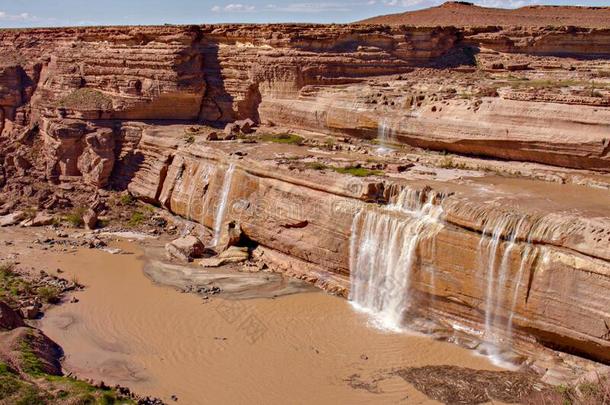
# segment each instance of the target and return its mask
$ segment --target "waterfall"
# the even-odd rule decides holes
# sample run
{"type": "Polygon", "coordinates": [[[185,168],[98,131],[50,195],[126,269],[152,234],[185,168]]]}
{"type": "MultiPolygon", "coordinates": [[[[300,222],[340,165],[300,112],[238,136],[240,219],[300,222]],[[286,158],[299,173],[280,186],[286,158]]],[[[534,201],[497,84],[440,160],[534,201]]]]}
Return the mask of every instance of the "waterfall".
{"type": "Polygon", "coordinates": [[[501,353],[503,349],[510,349],[512,341],[512,330],[513,320],[519,294],[526,268],[530,267],[533,259],[537,254],[537,248],[531,245],[532,230],[526,232],[526,216],[517,217],[513,215],[505,214],[487,221],[479,245],[479,262],[481,267],[486,273],[485,314],[484,333],[485,343],[482,349],[498,363],[503,364],[501,353]],[[512,289],[510,288],[511,258],[514,251],[519,248],[518,237],[528,234],[527,243],[521,252],[517,274],[512,280],[512,289]],[[507,314],[505,323],[501,323],[501,315],[505,310],[507,314]],[[507,290],[512,293],[508,298],[505,293],[507,290]],[[501,254],[501,259],[498,265],[497,260],[501,254]],[[502,240],[504,235],[506,242],[502,240]],[[503,252],[501,248],[503,244],[503,252]]]}
{"type": "Polygon", "coordinates": [[[376,151],[381,154],[385,154],[389,152],[393,149],[390,145],[393,135],[393,131],[391,126],[386,119],[381,119],[378,123],[377,138],[379,146],[376,151]]]}
{"type": "Polygon", "coordinates": [[[220,198],[216,212],[215,218],[214,229],[214,235],[212,243],[212,246],[216,246],[220,240],[222,230],[222,226],[224,222],[226,211],[227,204],[231,188],[233,176],[235,169],[235,165],[231,163],[225,173],[225,174],[222,186],[220,198]]]}
{"type": "Polygon", "coordinates": [[[380,208],[365,207],[355,217],[352,224],[350,247],[350,273],[351,283],[350,300],[355,307],[371,314],[382,327],[393,330],[402,330],[404,318],[412,303],[410,299],[410,288],[411,274],[417,258],[417,250],[420,240],[434,237],[442,226],[441,222],[442,208],[435,204],[436,194],[432,192],[426,193],[407,189],[402,191],[393,203],[386,207],[380,208]]]}

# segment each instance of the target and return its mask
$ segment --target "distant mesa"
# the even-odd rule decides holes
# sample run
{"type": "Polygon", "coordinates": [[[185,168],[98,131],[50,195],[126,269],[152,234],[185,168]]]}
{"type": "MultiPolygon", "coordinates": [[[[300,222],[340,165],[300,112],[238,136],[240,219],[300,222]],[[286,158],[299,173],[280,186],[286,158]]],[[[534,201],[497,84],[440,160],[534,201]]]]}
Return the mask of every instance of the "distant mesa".
{"type": "Polygon", "coordinates": [[[445,3],[436,7],[401,13],[384,15],[375,17],[356,22],[364,24],[379,24],[425,26],[454,26],[458,27],[477,26],[498,26],[542,27],[575,26],[585,28],[610,28],[610,7],[553,6],[541,5],[528,6],[515,9],[492,8],[478,6],[470,2],[459,1],[445,3]]]}

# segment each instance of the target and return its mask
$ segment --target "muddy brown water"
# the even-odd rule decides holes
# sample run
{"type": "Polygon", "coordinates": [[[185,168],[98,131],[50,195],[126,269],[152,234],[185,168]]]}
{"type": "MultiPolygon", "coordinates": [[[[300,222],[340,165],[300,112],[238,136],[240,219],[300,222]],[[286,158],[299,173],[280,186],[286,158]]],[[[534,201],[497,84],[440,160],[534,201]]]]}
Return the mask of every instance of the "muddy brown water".
{"type": "Polygon", "coordinates": [[[64,369],[80,377],[128,386],[138,393],[157,396],[172,404],[171,395],[177,395],[179,404],[279,404],[436,403],[398,377],[384,379],[375,386],[370,384],[385,371],[395,367],[431,365],[456,365],[478,369],[497,370],[488,360],[460,347],[421,336],[383,332],[370,326],[366,315],[355,312],[346,300],[320,292],[297,293],[273,299],[265,298],[230,300],[215,297],[205,302],[200,296],[182,293],[172,288],[155,284],[143,274],[146,261],[142,249],[135,243],[121,242],[117,245],[131,254],[112,255],[104,251],[83,249],[73,253],[24,248],[18,258],[21,263],[52,271],[61,267],[66,278],[75,278],[87,288],[74,294],[80,302],[63,304],[48,311],[39,324],[43,331],[65,349],[64,369]]]}

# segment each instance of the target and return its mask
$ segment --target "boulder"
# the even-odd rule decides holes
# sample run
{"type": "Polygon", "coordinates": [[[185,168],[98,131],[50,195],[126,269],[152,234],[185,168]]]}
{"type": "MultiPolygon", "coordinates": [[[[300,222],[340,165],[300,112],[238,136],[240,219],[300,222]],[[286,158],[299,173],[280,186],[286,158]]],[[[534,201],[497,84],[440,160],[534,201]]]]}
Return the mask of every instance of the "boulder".
{"type": "Polygon", "coordinates": [[[236,121],[235,123],[238,127],[240,132],[244,134],[249,134],[253,132],[254,132],[255,123],[252,119],[248,118],[247,119],[241,120],[236,121]]]}
{"type": "Polygon", "coordinates": [[[247,247],[242,247],[232,246],[217,256],[216,257],[203,259],[199,264],[203,267],[217,267],[233,263],[240,263],[246,261],[249,257],[249,253],[247,247]]]}
{"type": "Polygon", "coordinates": [[[8,215],[0,216],[0,227],[10,226],[15,225],[26,219],[27,215],[23,212],[21,211],[16,211],[8,215]]]}
{"type": "Polygon", "coordinates": [[[167,244],[166,245],[166,250],[167,256],[171,259],[173,258],[184,261],[189,262],[196,258],[202,257],[204,250],[204,245],[200,240],[191,235],[179,238],[167,244]]]}
{"type": "Polygon", "coordinates": [[[235,123],[229,123],[225,126],[224,131],[225,135],[227,135],[228,136],[239,132],[240,129],[238,124],[234,122],[235,123]]]}
{"type": "Polygon", "coordinates": [[[41,212],[36,215],[31,221],[31,222],[30,226],[34,226],[34,227],[51,225],[54,221],[54,217],[53,216],[43,212],[41,212]]]}
{"type": "Polygon", "coordinates": [[[30,306],[24,307],[20,309],[21,315],[23,318],[28,319],[35,319],[39,316],[40,312],[40,306],[39,304],[35,304],[30,306]]]}
{"type": "Polygon", "coordinates": [[[89,209],[84,213],[83,218],[84,224],[86,228],[86,229],[91,230],[95,229],[98,219],[97,214],[93,209],[89,209]]]}
{"type": "Polygon", "coordinates": [[[14,310],[4,302],[0,301],[0,329],[6,329],[11,330],[19,327],[26,326],[22,318],[19,313],[14,310]]]}

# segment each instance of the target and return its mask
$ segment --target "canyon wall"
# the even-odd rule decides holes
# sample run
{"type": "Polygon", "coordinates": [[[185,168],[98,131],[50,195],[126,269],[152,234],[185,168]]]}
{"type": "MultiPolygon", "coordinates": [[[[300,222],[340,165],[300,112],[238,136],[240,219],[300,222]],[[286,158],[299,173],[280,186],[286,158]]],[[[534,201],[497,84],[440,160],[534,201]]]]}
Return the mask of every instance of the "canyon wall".
{"type": "Polygon", "coordinates": [[[267,126],[312,131],[337,137],[374,140],[381,135],[396,144],[464,154],[597,171],[587,175],[604,177],[610,169],[610,117],[608,93],[578,82],[556,89],[524,91],[513,81],[537,82],[510,76],[530,68],[518,58],[524,53],[554,56],[537,62],[540,69],[570,71],[568,63],[590,73],[590,66],[579,64],[584,55],[597,55],[595,69],[606,66],[610,43],[607,30],[509,30],[406,27],[402,26],[228,25],[220,26],[71,28],[0,31],[0,186],[5,192],[26,193],[23,183],[12,183],[28,175],[63,186],[82,182],[97,188],[127,189],[135,196],[212,229],[216,226],[222,194],[226,191],[228,212],[221,219],[221,239],[226,239],[228,226],[240,229],[245,238],[257,245],[256,257],[294,276],[304,278],[345,296],[353,283],[353,243],[364,233],[356,219],[364,211],[373,223],[411,223],[413,214],[390,207],[404,190],[412,190],[421,200],[435,192],[432,203],[442,209],[442,224],[429,236],[416,241],[413,264],[409,265],[410,295],[423,303],[425,316],[436,316],[450,331],[492,329],[505,340],[518,339],[525,355],[536,351],[533,342],[610,363],[610,313],[609,198],[606,189],[586,191],[582,198],[593,205],[577,209],[564,202],[564,189],[549,190],[524,180],[508,191],[494,184],[458,186],[442,180],[425,182],[378,176],[368,180],[311,170],[304,173],[276,166],[275,150],[229,142],[184,141],[189,127],[200,123],[218,127],[245,117],[267,126]],[[488,89],[488,71],[502,71],[502,83],[488,89]],[[529,191],[518,203],[505,197],[529,191]],[[235,171],[226,183],[229,166],[235,171]]]}
{"type": "Polygon", "coordinates": [[[181,120],[217,123],[246,118],[278,124],[372,138],[389,122],[398,142],[440,150],[538,162],[561,166],[606,170],[608,166],[610,120],[604,97],[574,98],[533,96],[512,91],[495,97],[463,99],[445,97],[437,91],[414,91],[414,82],[377,86],[362,82],[367,78],[409,72],[419,66],[437,67],[441,76],[452,72],[446,68],[472,65],[472,48],[483,47],[499,52],[538,53],[555,55],[610,54],[608,32],[600,29],[514,32],[521,42],[490,39],[498,30],[372,26],[330,26],[274,25],[252,27],[224,26],[83,28],[61,29],[7,30],[0,32],[0,108],[2,136],[23,137],[35,127],[40,128],[50,150],[47,154],[59,157],[48,170],[55,176],[73,176],[83,172],[74,164],[65,164],[63,154],[93,153],[85,138],[100,126],[117,134],[117,122],[128,120],[181,120]],[[68,135],[59,134],[64,123],[77,120],[87,124],[76,132],[66,123],[68,135]],[[391,105],[380,99],[392,97],[391,105]]]}

